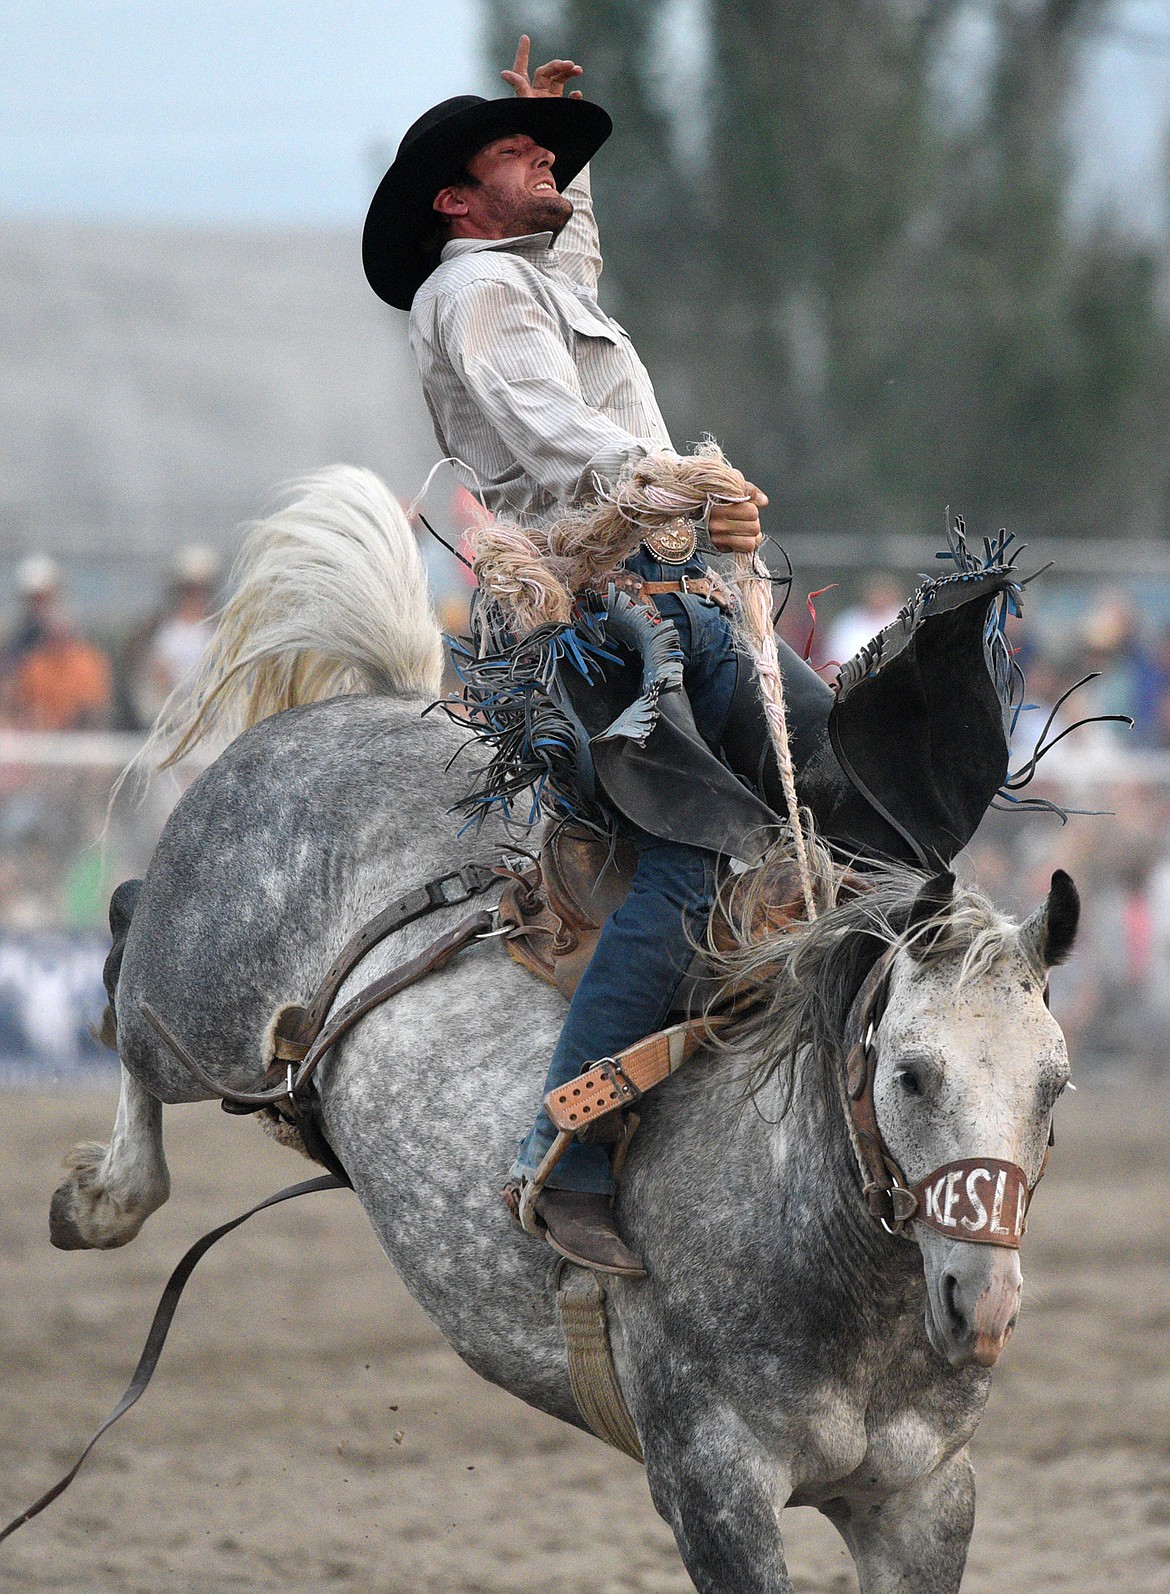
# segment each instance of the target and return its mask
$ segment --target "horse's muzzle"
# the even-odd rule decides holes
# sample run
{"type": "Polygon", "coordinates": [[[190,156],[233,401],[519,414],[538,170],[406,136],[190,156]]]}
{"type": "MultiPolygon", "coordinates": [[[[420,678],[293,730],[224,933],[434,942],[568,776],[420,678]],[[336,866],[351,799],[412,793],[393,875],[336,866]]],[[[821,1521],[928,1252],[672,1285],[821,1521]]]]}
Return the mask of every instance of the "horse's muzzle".
{"type": "Polygon", "coordinates": [[[927,1331],[934,1348],[956,1368],[994,1366],[1014,1328],[1021,1302],[1022,1280],[1018,1251],[1008,1247],[959,1243],[938,1244],[927,1241],[923,1244],[928,1290],[927,1331]]]}

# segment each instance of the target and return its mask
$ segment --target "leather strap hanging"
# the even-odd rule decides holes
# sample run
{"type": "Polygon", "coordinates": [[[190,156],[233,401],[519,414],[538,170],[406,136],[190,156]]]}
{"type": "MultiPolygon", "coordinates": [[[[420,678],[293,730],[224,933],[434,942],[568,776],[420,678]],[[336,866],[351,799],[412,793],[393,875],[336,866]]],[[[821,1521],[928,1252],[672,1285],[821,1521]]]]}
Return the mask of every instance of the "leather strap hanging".
{"type": "Polygon", "coordinates": [[[208,1232],[189,1248],[171,1274],[155,1312],[145,1345],[129,1385],[113,1408],[94,1433],[68,1471],[31,1505],[0,1529],[0,1543],[41,1512],[66,1490],[103,1434],[133,1406],[145,1391],[158,1364],[180,1297],[191,1274],[202,1256],[222,1238],[265,1209],[309,1193],[345,1188],[347,1184],[330,1173],[288,1187],[261,1201],[243,1213],[208,1232]]]}

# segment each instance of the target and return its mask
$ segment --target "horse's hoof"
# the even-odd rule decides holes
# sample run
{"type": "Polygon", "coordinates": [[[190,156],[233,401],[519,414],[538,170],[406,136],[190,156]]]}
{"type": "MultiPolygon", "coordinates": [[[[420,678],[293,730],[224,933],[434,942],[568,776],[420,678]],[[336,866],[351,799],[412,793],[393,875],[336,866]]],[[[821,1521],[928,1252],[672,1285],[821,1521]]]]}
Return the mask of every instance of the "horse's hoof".
{"type": "Polygon", "coordinates": [[[76,1222],[74,1214],[74,1186],[67,1180],[57,1188],[51,1199],[49,1219],[50,1240],[54,1247],[64,1250],[93,1249],[92,1243],[83,1236],[76,1222]]]}

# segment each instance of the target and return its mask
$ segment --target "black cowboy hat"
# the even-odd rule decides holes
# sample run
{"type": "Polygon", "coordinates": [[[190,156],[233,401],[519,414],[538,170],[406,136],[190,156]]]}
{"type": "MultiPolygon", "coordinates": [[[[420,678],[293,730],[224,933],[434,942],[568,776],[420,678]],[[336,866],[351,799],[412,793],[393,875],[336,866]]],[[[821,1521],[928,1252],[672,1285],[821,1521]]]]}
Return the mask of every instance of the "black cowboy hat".
{"type": "Polygon", "coordinates": [[[493,100],[471,95],[451,98],[425,112],[404,135],[394,162],[383,178],[369,207],[363,235],[363,264],[368,281],[378,296],[396,308],[407,310],[418,288],[439,261],[429,242],[437,219],[431,205],[437,193],[456,178],[468,160],[487,143],[510,134],[527,134],[556,157],[551,175],[560,190],[583,168],[612,132],[611,118],[598,106],[587,101],[554,97],[511,97],[493,100]]]}

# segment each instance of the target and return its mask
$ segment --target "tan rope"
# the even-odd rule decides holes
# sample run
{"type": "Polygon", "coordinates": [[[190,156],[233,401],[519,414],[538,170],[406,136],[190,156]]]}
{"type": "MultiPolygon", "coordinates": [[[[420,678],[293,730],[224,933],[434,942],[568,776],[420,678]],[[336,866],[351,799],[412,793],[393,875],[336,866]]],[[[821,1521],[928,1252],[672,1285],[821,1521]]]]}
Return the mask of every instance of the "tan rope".
{"type": "Polygon", "coordinates": [[[806,913],[810,923],[817,915],[810,856],[810,846],[801,818],[787,724],[783,684],[771,613],[771,591],[767,569],[758,555],[740,554],[735,558],[743,611],[742,630],[751,654],[767,722],[780,773],[806,913]]]}
{"type": "Polygon", "coordinates": [[[513,629],[522,636],[544,623],[567,624],[571,616],[573,596],[555,571],[543,533],[529,531],[512,522],[499,519],[474,528],[467,538],[476,579],[482,589],[501,604],[513,629]]]}
{"type": "Polygon", "coordinates": [[[501,518],[476,528],[469,537],[474,571],[482,588],[500,602],[521,635],[543,623],[566,623],[574,594],[622,563],[647,535],[678,522],[705,516],[714,505],[745,501],[745,478],[726,462],[716,444],[705,444],[688,457],[659,451],[636,462],[613,489],[601,492],[593,503],[564,513],[547,527],[523,527],[501,518]]]}

